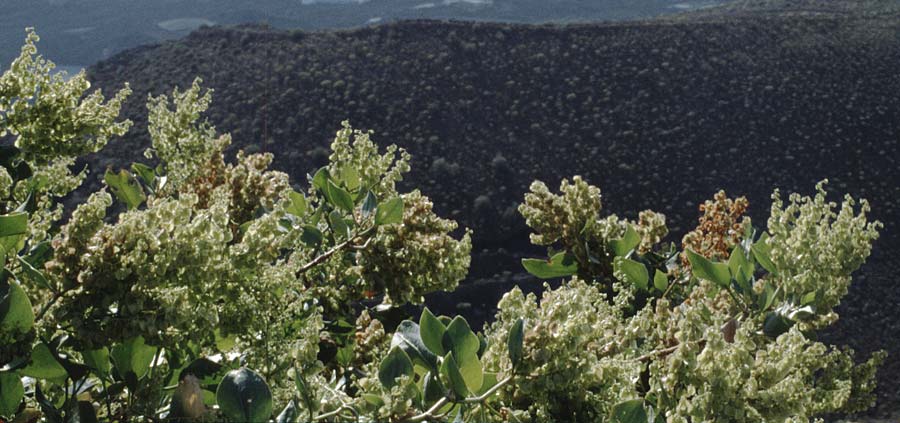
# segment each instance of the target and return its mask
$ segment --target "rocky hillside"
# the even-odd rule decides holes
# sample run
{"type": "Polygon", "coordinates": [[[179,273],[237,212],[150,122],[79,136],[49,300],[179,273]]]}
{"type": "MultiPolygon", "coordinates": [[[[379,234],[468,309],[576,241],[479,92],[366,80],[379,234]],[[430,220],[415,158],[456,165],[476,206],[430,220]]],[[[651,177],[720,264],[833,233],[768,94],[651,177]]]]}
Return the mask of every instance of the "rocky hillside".
{"type": "Polygon", "coordinates": [[[6,64],[16,56],[24,36],[24,27],[36,27],[44,39],[42,50],[60,64],[83,65],[107,58],[124,49],[164,40],[181,38],[202,25],[224,24],[229,25],[251,22],[266,22],[278,28],[312,30],[358,27],[404,19],[447,19],[528,23],[565,22],[591,22],[643,18],[692,10],[722,3],[727,0],[307,0],[267,0],[257,1],[235,0],[136,0],[111,2],[107,0],[2,0],[0,14],[0,63],[6,64]]]}
{"type": "Polygon", "coordinates": [[[204,28],[179,41],[130,50],[90,68],[90,80],[108,91],[130,81],[135,92],[124,112],[137,123],[129,136],[93,160],[98,168],[138,160],[147,143],[144,102],[148,93],[165,93],[200,76],[215,92],[209,120],[234,136],[236,148],[277,153],[275,165],[300,180],[326,160],[328,142],[345,118],[356,127],[374,129],[376,141],[403,145],[415,158],[407,185],[419,187],[435,200],[437,211],[475,229],[476,247],[469,288],[456,297],[471,304],[460,309],[481,320],[510,282],[539,287],[520,276],[519,257],[542,252],[527,246],[527,232],[515,208],[532,179],[540,179],[555,187],[561,178],[577,174],[602,187],[606,210],[634,218],[640,210],[651,208],[667,214],[674,242],[697,222],[697,205],[720,189],[750,198],[750,213],[757,225],[764,226],[773,189],[811,193],[815,182],[828,177],[835,200],[846,192],[872,201],[872,216],[885,222],[883,235],[840,311],[843,319],[825,337],[836,343],[846,343],[863,353],[885,348],[893,355],[880,376],[880,411],[900,408],[900,329],[896,312],[900,291],[896,278],[900,248],[900,73],[900,22],[890,17],[761,15],[658,22],[643,22],[558,27],[416,21],[337,32],[285,32],[260,27],[204,28]]]}

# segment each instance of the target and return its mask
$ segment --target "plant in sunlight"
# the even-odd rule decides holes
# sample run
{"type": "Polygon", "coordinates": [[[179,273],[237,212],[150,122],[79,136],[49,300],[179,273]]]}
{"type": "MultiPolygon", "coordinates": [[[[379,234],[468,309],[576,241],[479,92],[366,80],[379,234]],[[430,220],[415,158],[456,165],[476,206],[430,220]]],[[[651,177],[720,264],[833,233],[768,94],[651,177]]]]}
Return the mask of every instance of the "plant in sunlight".
{"type": "Polygon", "coordinates": [[[613,422],[764,421],[807,421],[825,413],[859,411],[871,406],[874,373],[883,353],[858,365],[851,352],[816,342],[812,332],[832,324],[855,271],[869,254],[881,223],[866,221],[867,203],[846,197],[840,207],[827,201],[823,182],[813,197],[790,196],[787,205],[776,191],[767,230],[755,230],[748,219],[737,222],[747,203],[720,194],[705,206],[701,225],[684,240],[684,251],[660,244],[667,231],[663,214],[643,210],[636,221],[601,214],[600,190],[578,177],[562,182],[559,195],[536,181],[519,209],[534,232],[532,242],[550,248],[550,259],[525,259],[524,269],[543,279],[572,278],[557,289],[547,288],[541,299],[515,289],[503,296],[495,322],[479,334],[460,316],[436,316],[427,308],[411,317],[402,306],[421,303],[428,292],[453,290],[468,273],[471,233],[434,214],[430,200],[419,191],[401,192],[397,186],[409,168],[409,154],[394,145],[381,150],[368,133],[343,125],[334,137],[328,164],[308,175],[306,189],[296,191],[288,175],[270,169],[272,154],[224,154],[232,139],[203,119],[212,98],[197,79],[189,88],[148,99],[150,144],[146,162],[104,171],[104,187],[76,206],[64,223],[61,199],[83,183],[88,170],[72,171],[76,159],[99,149],[131,126],[117,115],[129,91],[126,87],[109,100],[90,89],[83,72],[68,80],[50,74],[54,65],[36,54],[37,36],[30,30],[21,54],[0,78],[0,135],[11,141],[0,150],[0,420],[61,422],[128,421],[378,422],[599,421],[613,422]]]}

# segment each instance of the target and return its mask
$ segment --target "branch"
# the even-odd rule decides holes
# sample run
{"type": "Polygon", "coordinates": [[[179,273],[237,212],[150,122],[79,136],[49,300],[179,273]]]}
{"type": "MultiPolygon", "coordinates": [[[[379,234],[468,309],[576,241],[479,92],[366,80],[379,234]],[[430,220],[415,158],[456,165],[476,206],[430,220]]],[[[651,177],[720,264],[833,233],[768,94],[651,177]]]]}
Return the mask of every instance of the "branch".
{"type": "Polygon", "coordinates": [[[478,403],[482,402],[498,391],[501,388],[512,380],[514,376],[509,375],[481,395],[477,397],[463,399],[463,403],[478,403]]]}
{"type": "Polygon", "coordinates": [[[636,360],[641,362],[645,362],[659,356],[664,356],[669,354],[677,350],[680,345],[675,345],[675,346],[653,351],[637,358],[636,360]]]}
{"type": "Polygon", "coordinates": [[[375,228],[373,227],[351,237],[347,240],[336,245],[299,268],[295,274],[296,277],[300,277],[301,275],[317,265],[321,263],[343,249],[348,247],[355,248],[363,248],[367,247],[371,238],[365,242],[362,246],[353,246],[352,241],[359,237],[367,235],[375,228]]]}
{"type": "Polygon", "coordinates": [[[350,407],[343,403],[339,408],[330,412],[319,415],[314,418],[313,421],[317,421],[322,420],[339,415],[342,412],[346,410],[355,411],[350,407]]]}
{"type": "Polygon", "coordinates": [[[441,408],[450,400],[445,396],[439,400],[430,408],[425,412],[421,414],[413,416],[408,419],[403,421],[405,423],[412,423],[421,422],[429,418],[433,418],[435,413],[441,408]]]}
{"type": "MultiPolygon", "coordinates": [[[[403,423],[415,423],[438,417],[435,413],[450,401],[446,396],[439,400],[425,412],[403,420],[403,423]]],[[[513,379],[513,375],[510,375],[500,381],[481,395],[474,397],[466,398],[461,401],[463,403],[482,403],[513,379]]]]}

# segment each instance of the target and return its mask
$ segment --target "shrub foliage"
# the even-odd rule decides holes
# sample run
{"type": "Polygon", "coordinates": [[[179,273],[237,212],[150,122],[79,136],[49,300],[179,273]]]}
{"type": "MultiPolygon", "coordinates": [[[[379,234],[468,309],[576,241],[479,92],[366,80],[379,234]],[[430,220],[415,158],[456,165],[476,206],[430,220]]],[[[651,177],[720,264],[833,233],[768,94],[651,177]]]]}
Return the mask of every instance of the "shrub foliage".
{"type": "Polygon", "coordinates": [[[474,332],[463,317],[434,316],[426,307],[419,316],[402,316],[401,305],[421,303],[428,291],[453,290],[469,269],[470,233],[433,213],[430,200],[419,192],[399,192],[396,185],[409,169],[409,154],[393,145],[382,152],[368,134],[345,125],[336,133],[327,165],[309,174],[304,190],[280,172],[269,170],[272,154],[244,154],[225,160],[230,139],[201,118],[211,99],[198,80],[188,89],[149,99],[150,158],[160,161],[157,167],[135,162],[129,169],[106,170],[104,187],[75,208],[66,222],[60,200],[82,183],[88,171],[72,171],[76,160],[103,147],[111,136],[124,134],[131,122],[117,120],[127,86],[108,101],[79,74],[68,80],[50,74],[53,65],[36,54],[36,36],[30,32],[20,56],[0,78],[0,132],[13,142],[0,148],[0,244],[4,261],[0,289],[0,417],[18,421],[394,421],[606,421],[610,422],[809,421],[824,413],[861,411],[873,404],[874,374],[883,353],[857,364],[851,351],[816,342],[815,331],[836,322],[834,308],[847,291],[852,275],[869,254],[881,223],[867,221],[868,203],[847,197],[839,205],[827,201],[823,182],[812,197],[774,195],[767,229],[757,229],[741,215],[747,200],[729,200],[723,192],[706,204],[698,228],[684,239],[683,250],[660,242],[667,232],[664,215],[644,210],[637,221],[602,215],[601,190],[578,177],[562,182],[558,194],[536,181],[519,210],[533,231],[531,242],[548,247],[548,258],[523,259],[525,269],[542,279],[570,279],[538,298],[515,289],[502,298],[496,320],[482,333],[474,332]]]}

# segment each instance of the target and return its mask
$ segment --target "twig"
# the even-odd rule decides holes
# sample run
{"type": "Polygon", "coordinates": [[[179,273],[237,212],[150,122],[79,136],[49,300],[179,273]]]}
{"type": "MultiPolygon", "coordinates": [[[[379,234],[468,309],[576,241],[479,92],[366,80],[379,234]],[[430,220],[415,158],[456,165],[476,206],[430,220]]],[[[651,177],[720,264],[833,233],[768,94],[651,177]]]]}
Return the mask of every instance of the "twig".
{"type": "Polygon", "coordinates": [[[680,345],[675,345],[675,346],[653,351],[637,358],[636,360],[642,362],[650,361],[649,360],[658,356],[664,356],[669,354],[677,350],[680,345]]]}
{"type": "MultiPolygon", "coordinates": [[[[431,407],[423,413],[411,417],[408,419],[402,421],[405,423],[415,423],[424,421],[428,419],[438,418],[435,413],[448,403],[450,400],[445,396],[440,399],[431,407]]],[[[488,398],[494,394],[513,379],[513,375],[510,375],[500,381],[481,395],[474,397],[466,398],[458,402],[465,403],[483,403],[488,398]]]]}
{"type": "MultiPolygon", "coordinates": [[[[353,247],[351,244],[355,238],[367,235],[374,229],[370,228],[362,232],[351,237],[347,240],[338,244],[315,258],[311,261],[300,267],[295,274],[298,277],[307,271],[326,260],[343,249],[349,246],[353,247]]],[[[361,246],[363,247],[367,246],[369,241],[361,246]]]]}
{"type": "Polygon", "coordinates": [[[322,420],[339,415],[342,411],[348,410],[355,411],[350,407],[343,403],[339,408],[330,412],[319,415],[314,418],[313,421],[317,421],[322,420]]]}
{"type": "Polygon", "coordinates": [[[408,423],[412,423],[421,422],[429,418],[433,418],[435,413],[441,408],[450,400],[445,396],[436,402],[433,406],[423,413],[413,416],[403,422],[408,423]]]}
{"type": "Polygon", "coordinates": [[[467,398],[462,402],[467,403],[478,403],[482,402],[498,391],[501,388],[512,380],[514,376],[510,375],[505,378],[486,391],[481,395],[477,397],[467,398]]]}

